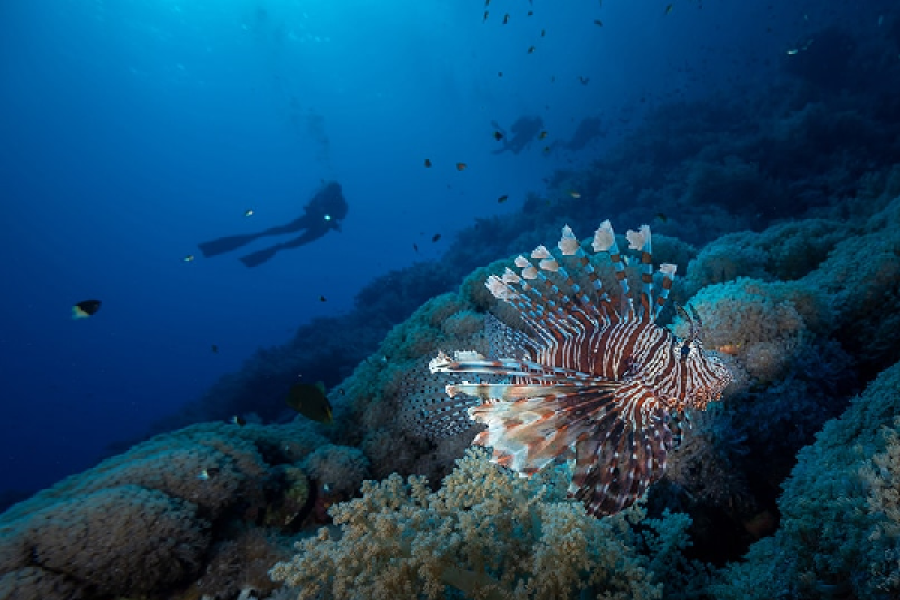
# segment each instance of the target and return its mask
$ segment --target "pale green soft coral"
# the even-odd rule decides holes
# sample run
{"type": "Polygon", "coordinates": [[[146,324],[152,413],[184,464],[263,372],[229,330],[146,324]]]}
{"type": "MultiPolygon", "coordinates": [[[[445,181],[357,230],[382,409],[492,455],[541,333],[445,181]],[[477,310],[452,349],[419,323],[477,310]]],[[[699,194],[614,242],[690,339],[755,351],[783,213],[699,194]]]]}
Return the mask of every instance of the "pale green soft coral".
{"type": "Polygon", "coordinates": [[[797,464],[784,486],[784,493],[778,504],[782,514],[781,525],[775,535],[752,545],[743,562],[731,565],[722,572],[719,583],[712,588],[715,597],[723,600],[740,599],[851,597],[865,598],[898,597],[900,585],[896,575],[900,553],[896,532],[895,512],[891,494],[884,494],[881,490],[895,489],[899,467],[893,460],[900,452],[893,444],[894,435],[882,433],[885,427],[896,427],[895,417],[900,411],[900,366],[900,361],[881,373],[862,395],[853,399],[849,408],[840,418],[829,421],[818,435],[815,443],[800,451],[797,464]]]}
{"type": "Polygon", "coordinates": [[[471,598],[510,599],[561,599],[577,597],[636,599],[661,598],[662,586],[656,583],[647,558],[637,554],[638,541],[625,518],[636,510],[600,520],[588,516],[580,503],[565,500],[565,475],[554,471],[526,479],[491,464],[484,449],[470,449],[437,492],[430,492],[423,477],[412,476],[405,482],[396,473],[380,483],[368,481],[363,484],[363,497],[333,506],[331,513],[342,534],[334,539],[327,529],[297,545],[300,552],[292,561],[277,564],[271,571],[273,579],[298,587],[300,600],[318,598],[320,594],[336,600],[356,598],[391,599],[443,598],[447,590],[456,590],[471,598]]]}

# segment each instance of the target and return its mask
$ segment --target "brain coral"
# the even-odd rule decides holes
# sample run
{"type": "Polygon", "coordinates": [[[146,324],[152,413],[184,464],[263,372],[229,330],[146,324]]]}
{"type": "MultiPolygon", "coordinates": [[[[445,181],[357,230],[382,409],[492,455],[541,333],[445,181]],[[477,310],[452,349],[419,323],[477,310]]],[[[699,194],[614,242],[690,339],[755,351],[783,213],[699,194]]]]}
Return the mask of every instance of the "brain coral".
{"type": "Polygon", "coordinates": [[[198,571],[209,542],[208,522],[196,518],[196,505],[165,495],[160,492],[129,485],[99,491],[59,502],[35,514],[29,519],[24,535],[31,550],[30,561],[48,571],[91,583],[100,593],[121,595],[152,591],[176,583],[198,571]]]}

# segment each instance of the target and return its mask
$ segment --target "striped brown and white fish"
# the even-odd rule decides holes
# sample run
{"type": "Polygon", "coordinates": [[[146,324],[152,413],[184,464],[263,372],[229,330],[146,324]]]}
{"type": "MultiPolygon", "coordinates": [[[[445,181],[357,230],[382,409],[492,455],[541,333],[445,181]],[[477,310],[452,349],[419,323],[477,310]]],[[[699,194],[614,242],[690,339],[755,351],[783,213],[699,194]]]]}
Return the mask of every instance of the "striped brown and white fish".
{"type": "Polygon", "coordinates": [[[710,401],[718,400],[732,375],[720,358],[705,351],[700,342],[701,322],[696,312],[679,309],[690,326],[690,334],[683,340],[655,322],[667,300],[677,268],[672,263],[659,266],[658,290],[654,290],[650,227],[646,225],[626,234],[630,249],[640,251],[641,290],[636,295],[629,290],[624,260],[608,220],[594,234],[592,249],[609,255],[621,293],[613,297],[606,291],[587,254],[568,226],[563,228],[559,260],[543,245],[533,251],[530,259],[520,256],[514,261],[518,270],[490,276],[485,284],[494,296],[512,306],[527,326],[527,332],[512,329],[492,318],[488,333],[498,357],[490,358],[473,351],[437,355],[429,364],[431,373],[476,374],[479,383],[460,382],[446,385],[447,399],[417,404],[418,424],[424,429],[458,431],[466,418],[487,426],[472,443],[493,448],[493,461],[528,477],[553,461],[575,459],[569,494],[582,501],[591,515],[610,515],[634,503],[665,471],[667,456],[680,437],[679,425],[686,409],[704,409],[710,401]],[[560,261],[572,268],[572,275],[560,261]]]}

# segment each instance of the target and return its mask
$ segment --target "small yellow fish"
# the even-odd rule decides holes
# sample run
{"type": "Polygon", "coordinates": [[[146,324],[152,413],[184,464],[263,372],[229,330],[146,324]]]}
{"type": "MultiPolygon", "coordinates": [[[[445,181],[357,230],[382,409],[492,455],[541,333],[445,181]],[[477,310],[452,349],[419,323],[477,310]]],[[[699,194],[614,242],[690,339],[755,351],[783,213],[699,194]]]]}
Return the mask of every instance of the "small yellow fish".
{"type": "Polygon", "coordinates": [[[87,300],[75,304],[72,308],[72,319],[84,319],[93,316],[99,309],[102,303],[100,300],[87,300]]]}

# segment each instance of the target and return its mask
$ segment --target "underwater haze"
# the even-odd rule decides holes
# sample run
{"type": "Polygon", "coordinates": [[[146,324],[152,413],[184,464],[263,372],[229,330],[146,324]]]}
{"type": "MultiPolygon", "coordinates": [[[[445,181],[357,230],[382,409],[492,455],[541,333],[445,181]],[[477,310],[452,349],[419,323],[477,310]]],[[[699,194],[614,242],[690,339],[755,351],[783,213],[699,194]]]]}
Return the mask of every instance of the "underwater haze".
{"type": "Polygon", "coordinates": [[[625,137],[651,107],[708,97],[771,78],[775,61],[815,24],[860,18],[855,7],[819,2],[532,2],[492,1],[487,19],[482,1],[347,1],[256,0],[140,1],[10,0],[0,8],[0,100],[3,278],[0,377],[5,418],[0,428],[1,489],[33,491],[97,462],[111,443],[145,436],[151,425],[202,395],[220,376],[236,370],[257,348],[285,342],[301,324],[352,310],[356,294],[376,276],[426,260],[438,271],[443,253],[457,232],[481,219],[520,211],[527,194],[542,190],[555,170],[585,165],[625,137]],[[340,229],[251,269],[239,261],[240,252],[205,258],[197,248],[204,240],[265,229],[294,220],[325,181],[339,181],[350,210],[340,229]],[[550,138],[507,153],[495,134],[526,114],[539,116],[550,138]],[[599,117],[603,131],[566,150],[549,144],[570,139],[586,117],[599,117]],[[103,301],[100,310],[88,319],[70,319],[71,306],[88,298],[103,301]]]}

